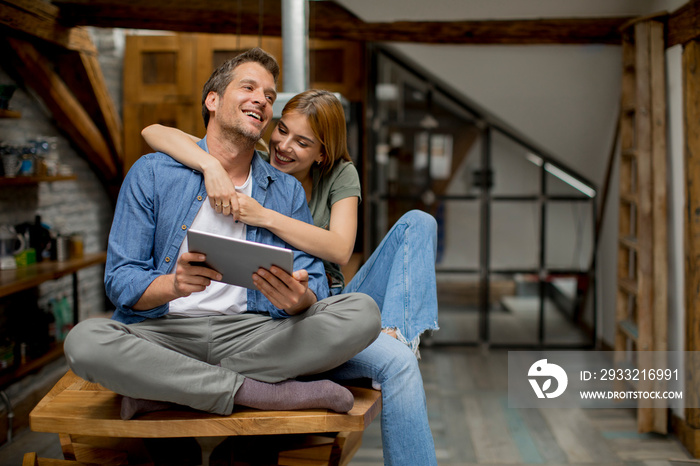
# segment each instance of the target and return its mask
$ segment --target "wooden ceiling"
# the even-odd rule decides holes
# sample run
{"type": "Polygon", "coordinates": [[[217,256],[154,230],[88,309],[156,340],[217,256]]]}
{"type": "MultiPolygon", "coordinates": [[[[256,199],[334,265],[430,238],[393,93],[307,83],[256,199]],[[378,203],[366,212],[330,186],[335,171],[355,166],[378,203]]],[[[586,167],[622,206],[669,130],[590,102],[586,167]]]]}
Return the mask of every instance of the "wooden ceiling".
{"type": "MultiPolygon", "coordinates": [[[[430,43],[475,44],[592,43],[620,44],[619,26],[631,18],[587,18],[502,21],[396,22],[389,23],[365,22],[334,1],[310,1],[309,6],[309,31],[311,37],[326,39],[340,39],[364,41],[393,41],[430,43]]],[[[53,0],[52,4],[59,8],[60,23],[67,27],[86,25],[101,27],[113,27],[211,33],[281,35],[281,0],[53,0]]]]}

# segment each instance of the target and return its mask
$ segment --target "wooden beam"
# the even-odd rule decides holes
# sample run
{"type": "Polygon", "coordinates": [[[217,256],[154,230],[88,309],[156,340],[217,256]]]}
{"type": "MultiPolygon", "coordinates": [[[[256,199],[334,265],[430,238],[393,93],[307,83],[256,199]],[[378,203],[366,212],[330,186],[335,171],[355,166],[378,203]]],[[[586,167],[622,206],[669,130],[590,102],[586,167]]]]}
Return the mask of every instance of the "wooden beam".
{"type": "Polygon", "coordinates": [[[114,161],[119,165],[123,159],[123,134],[121,118],[117,112],[114,102],[107,88],[106,84],[97,56],[79,51],[79,56],[82,66],[86,73],[90,86],[90,90],[97,104],[99,110],[97,114],[100,118],[102,125],[102,132],[107,135],[112,151],[114,161]]]}
{"type": "MultiPolygon", "coordinates": [[[[685,249],[685,322],[686,333],[685,338],[686,352],[700,351],[700,183],[696,182],[700,179],[700,43],[694,40],[687,43],[683,52],[684,119],[685,149],[685,219],[684,223],[685,249]]],[[[686,357],[685,397],[685,406],[700,406],[700,365],[695,357],[686,357]]],[[[700,408],[686,408],[685,413],[686,424],[693,429],[700,430],[700,408]]]]}
{"type": "MultiPolygon", "coordinates": [[[[363,41],[385,41],[454,44],[587,44],[592,43],[621,44],[619,27],[632,17],[579,18],[494,21],[365,22],[335,2],[309,2],[309,33],[311,38],[363,41]]],[[[54,0],[54,4],[60,7],[61,17],[65,24],[178,31],[254,35],[259,34],[277,36],[281,35],[281,15],[280,0],[265,0],[263,13],[258,12],[259,4],[257,0],[226,1],[220,0],[143,0],[54,0]]]]}
{"type": "Polygon", "coordinates": [[[53,115],[58,126],[62,128],[106,180],[112,180],[118,176],[119,171],[113,159],[108,145],[101,133],[81,104],[70,91],[68,87],[58,74],[52,69],[50,60],[39,52],[32,44],[12,38],[7,38],[7,42],[16,62],[15,68],[25,81],[42,99],[53,115]]]}
{"type": "Polygon", "coordinates": [[[327,39],[338,39],[380,42],[384,41],[441,44],[510,44],[514,45],[535,44],[589,44],[594,43],[619,45],[621,41],[619,27],[631,18],[576,18],[524,20],[417,22],[366,23],[350,26],[323,20],[323,25],[316,25],[314,32],[315,37],[327,39]]]}
{"type": "Polygon", "coordinates": [[[70,50],[82,51],[86,53],[97,54],[97,50],[90,38],[88,32],[82,28],[63,27],[58,21],[59,9],[50,3],[37,0],[0,0],[0,30],[8,35],[18,35],[22,37],[35,37],[70,50]]]}
{"type": "MultiPolygon", "coordinates": [[[[666,113],[667,113],[666,96],[666,78],[664,35],[665,24],[657,21],[650,21],[649,53],[650,60],[651,146],[652,188],[652,216],[653,220],[652,233],[653,243],[652,247],[654,292],[653,297],[653,351],[668,351],[668,279],[669,271],[668,262],[667,166],[668,162],[666,113]]],[[[661,415],[664,411],[659,409],[654,417],[658,427],[658,419],[663,419],[664,430],[667,418],[661,415]]]]}
{"type": "Polygon", "coordinates": [[[97,57],[92,54],[80,52],[62,50],[56,52],[52,51],[48,53],[44,51],[44,55],[50,55],[56,72],[61,78],[99,129],[109,144],[113,159],[119,166],[119,161],[122,160],[122,124],[113,101],[107,89],[97,57]]]}
{"type": "Polygon", "coordinates": [[[669,47],[679,44],[683,44],[700,37],[700,0],[692,0],[671,14],[668,20],[668,28],[666,46],[669,47]]]}
{"type": "Polygon", "coordinates": [[[268,0],[264,2],[264,11],[259,11],[260,4],[259,0],[142,0],[57,0],[52,3],[60,8],[61,18],[64,24],[93,26],[111,28],[111,27],[205,33],[257,35],[261,33],[264,35],[281,36],[281,0],[268,0]]]}
{"type": "Polygon", "coordinates": [[[122,122],[109,92],[97,57],[91,53],[67,51],[54,57],[55,69],[99,129],[109,144],[113,159],[118,165],[123,155],[122,130],[122,122]]]}

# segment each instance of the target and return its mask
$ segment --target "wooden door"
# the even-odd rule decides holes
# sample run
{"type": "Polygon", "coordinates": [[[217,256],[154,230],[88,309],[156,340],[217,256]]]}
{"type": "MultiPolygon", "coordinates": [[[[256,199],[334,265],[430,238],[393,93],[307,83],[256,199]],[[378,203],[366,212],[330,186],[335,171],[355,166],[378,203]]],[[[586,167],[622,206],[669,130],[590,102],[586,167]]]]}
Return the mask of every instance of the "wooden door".
{"type": "Polygon", "coordinates": [[[310,88],[317,88],[339,93],[352,102],[360,102],[364,100],[365,93],[364,78],[364,53],[363,44],[358,42],[323,40],[309,40],[310,88]]]}
{"type": "MultiPolygon", "coordinates": [[[[281,73],[278,82],[278,91],[284,91],[283,82],[282,38],[276,37],[266,37],[211,34],[176,34],[160,36],[127,36],[124,69],[124,100],[123,104],[124,134],[124,174],[141,155],[152,152],[141,136],[141,130],[150,124],[157,123],[178,128],[195,136],[204,137],[205,131],[201,111],[201,92],[212,71],[226,60],[252,47],[260,47],[273,55],[280,63],[281,73]]],[[[363,74],[364,66],[362,44],[344,41],[329,41],[311,40],[310,44],[311,54],[310,86],[340,93],[349,101],[360,102],[364,100],[364,87],[363,74]]],[[[273,127],[272,123],[262,137],[266,142],[273,127]]]]}
{"type": "Polygon", "coordinates": [[[179,128],[186,132],[195,133],[198,129],[196,122],[202,118],[199,109],[200,95],[195,86],[195,64],[196,36],[188,34],[161,36],[127,36],[124,66],[124,103],[123,107],[125,156],[124,161],[124,174],[141,155],[153,152],[140,135],[142,129],[150,124],[158,123],[179,128]]]}

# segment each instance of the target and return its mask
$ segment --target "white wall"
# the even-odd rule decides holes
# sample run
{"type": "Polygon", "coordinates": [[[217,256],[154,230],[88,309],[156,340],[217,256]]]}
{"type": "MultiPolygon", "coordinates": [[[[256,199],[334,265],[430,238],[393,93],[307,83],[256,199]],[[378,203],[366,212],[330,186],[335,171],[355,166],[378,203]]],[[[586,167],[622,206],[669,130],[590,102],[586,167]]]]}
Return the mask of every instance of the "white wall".
{"type": "MultiPolygon", "coordinates": [[[[24,142],[39,136],[58,136],[58,150],[61,163],[70,166],[78,180],[47,183],[31,186],[6,187],[0,188],[0,224],[16,225],[25,222],[33,222],[36,214],[40,215],[43,222],[54,228],[61,234],[79,232],[84,235],[85,251],[90,253],[105,250],[107,237],[113,211],[107,194],[86,161],[80,157],[67,140],[56,127],[50,113],[33,92],[21,87],[15,91],[10,103],[11,109],[21,112],[22,117],[18,119],[0,119],[0,142],[24,142]]],[[[103,266],[94,266],[78,272],[79,284],[80,310],[83,317],[91,314],[105,312],[103,266]]],[[[40,306],[45,307],[50,298],[66,294],[72,302],[72,278],[68,276],[58,280],[47,282],[40,286],[40,306]]],[[[22,84],[14,81],[6,71],[0,68],[0,82],[22,84]]]]}
{"type": "MultiPolygon", "coordinates": [[[[668,49],[666,55],[668,99],[668,152],[669,156],[668,177],[668,203],[669,227],[668,231],[669,245],[669,327],[668,338],[670,351],[678,352],[673,367],[683,367],[680,356],[685,348],[685,301],[684,278],[684,221],[685,187],[683,131],[682,78],[682,46],[678,45],[668,49]]],[[[675,414],[684,419],[684,410],[673,409],[675,414]]],[[[683,387],[683,379],[678,386],[683,387]]]]}
{"type": "Polygon", "coordinates": [[[569,0],[565,1],[557,0],[435,0],[431,2],[420,0],[387,0],[380,2],[373,0],[335,0],[367,22],[385,22],[405,20],[410,21],[440,21],[510,19],[533,19],[549,17],[555,18],[617,16],[638,16],[662,10],[674,10],[686,0],[569,0]]]}

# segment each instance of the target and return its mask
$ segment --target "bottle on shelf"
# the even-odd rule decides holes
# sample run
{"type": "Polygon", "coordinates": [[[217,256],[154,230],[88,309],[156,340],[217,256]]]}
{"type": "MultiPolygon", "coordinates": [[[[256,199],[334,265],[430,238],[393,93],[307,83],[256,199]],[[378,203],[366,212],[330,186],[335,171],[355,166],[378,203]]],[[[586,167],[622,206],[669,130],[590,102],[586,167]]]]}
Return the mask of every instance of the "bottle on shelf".
{"type": "Polygon", "coordinates": [[[53,312],[50,305],[48,309],[45,309],[44,315],[48,325],[48,333],[47,337],[50,343],[57,342],[57,331],[55,314],[53,312]]]}
{"type": "Polygon", "coordinates": [[[15,341],[8,336],[4,336],[0,338],[0,370],[8,369],[14,366],[15,362],[15,341]]]}
{"type": "Polygon", "coordinates": [[[40,262],[51,257],[51,236],[49,228],[42,223],[40,215],[35,215],[35,219],[34,223],[26,222],[16,226],[17,231],[21,234],[28,234],[28,242],[29,248],[35,249],[36,262],[40,262]]]}
{"type": "Polygon", "coordinates": [[[55,333],[55,337],[56,341],[63,341],[72,327],[73,327],[72,316],[73,318],[71,307],[66,295],[61,295],[59,298],[51,298],[49,304],[54,317],[55,333]]]}

